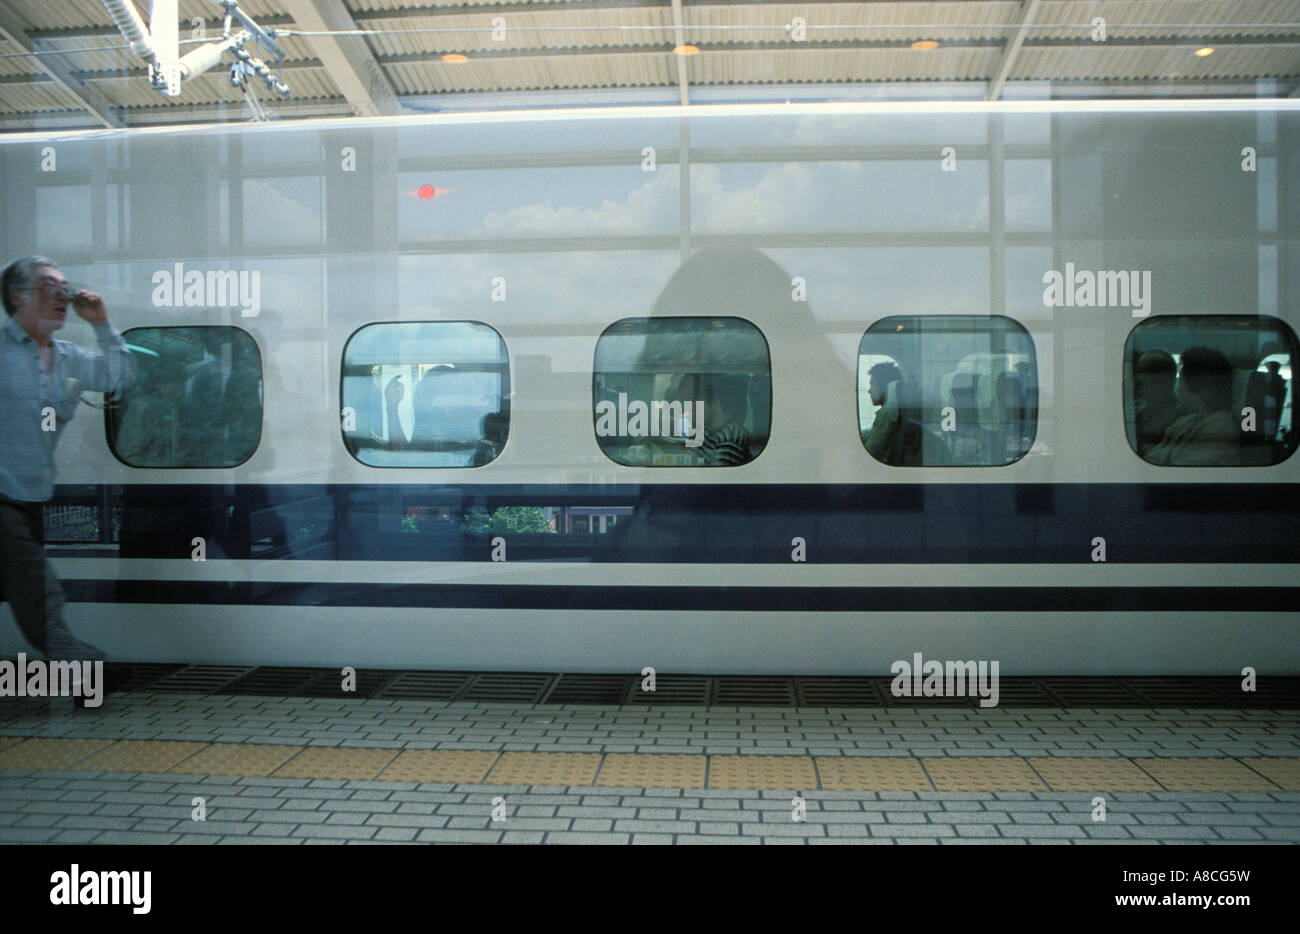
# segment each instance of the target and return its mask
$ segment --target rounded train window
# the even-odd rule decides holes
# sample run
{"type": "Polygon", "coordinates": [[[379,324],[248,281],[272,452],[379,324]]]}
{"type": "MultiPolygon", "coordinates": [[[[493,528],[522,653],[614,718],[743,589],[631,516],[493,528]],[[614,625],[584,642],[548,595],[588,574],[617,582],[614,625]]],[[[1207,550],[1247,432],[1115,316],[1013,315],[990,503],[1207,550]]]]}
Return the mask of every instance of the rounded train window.
{"type": "Polygon", "coordinates": [[[612,461],[629,466],[678,467],[724,467],[744,465],[761,454],[769,435],[771,416],[770,356],[764,335],[753,324],[735,317],[659,317],[620,319],[604,331],[596,346],[593,385],[593,425],[598,446],[612,461]]]}

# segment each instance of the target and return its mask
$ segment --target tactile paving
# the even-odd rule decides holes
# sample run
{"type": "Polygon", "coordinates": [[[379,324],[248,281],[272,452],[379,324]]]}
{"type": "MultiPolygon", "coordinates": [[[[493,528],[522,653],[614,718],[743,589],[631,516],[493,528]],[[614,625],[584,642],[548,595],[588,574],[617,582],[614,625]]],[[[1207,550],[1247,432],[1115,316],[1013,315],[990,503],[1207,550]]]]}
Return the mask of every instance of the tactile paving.
{"type": "Polygon", "coordinates": [[[1187,758],[1144,758],[1135,760],[1140,767],[1150,774],[1167,790],[1191,792],[1272,791],[1279,790],[1275,784],[1241,763],[1233,759],[1187,758]]]}
{"type": "Polygon", "coordinates": [[[92,771],[166,772],[205,747],[209,743],[147,740],[124,740],[107,747],[78,764],[78,770],[92,771]]]}
{"type": "Polygon", "coordinates": [[[1046,787],[1023,759],[1016,757],[949,757],[945,758],[925,758],[921,760],[937,791],[1047,791],[1046,787]]]}
{"type": "Polygon", "coordinates": [[[465,750],[405,750],[384,769],[379,780],[430,783],[480,783],[499,756],[498,752],[465,750]]]}
{"type": "Polygon", "coordinates": [[[598,786],[642,788],[705,788],[707,760],[705,756],[666,754],[607,754],[596,781],[598,786]]]}
{"type": "Polygon", "coordinates": [[[806,757],[774,756],[711,756],[709,764],[709,789],[813,790],[817,787],[812,758],[806,757]]]}
{"type": "Polygon", "coordinates": [[[1044,757],[1026,759],[1030,766],[1036,771],[1052,790],[1060,792],[1071,791],[1089,792],[1098,791],[1161,791],[1160,785],[1145,772],[1127,758],[1056,758],[1044,757]]]}
{"type": "Polygon", "coordinates": [[[1300,758],[1249,758],[1241,760],[1242,764],[1247,766],[1264,775],[1287,791],[1300,791],[1300,758]]]}
{"type": "Polygon", "coordinates": [[[252,777],[267,777],[303,747],[276,745],[217,743],[209,746],[173,768],[172,773],[252,777]]]}
{"type": "Polygon", "coordinates": [[[592,784],[601,758],[600,754],[509,752],[502,755],[485,780],[488,784],[511,785],[583,786],[592,784]]]}
{"type": "Polygon", "coordinates": [[[273,773],[274,777],[346,780],[372,780],[397,756],[399,749],[374,749],[319,747],[307,747],[273,773]]]}
{"type": "Polygon", "coordinates": [[[31,738],[0,751],[0,770],[42,770],[67,768],[99,750],[111,744],[112,740],[100,739],[31,738]]]}
{"type": "Polygon", "coordinates": [[[909,757],[905,758],[873,757],[869,758],[845,757],[816,757],[816,763],[823,790],[861,791],[866,790],[910,791],[931,791],[932,786],[917,760],[909,757]]]}

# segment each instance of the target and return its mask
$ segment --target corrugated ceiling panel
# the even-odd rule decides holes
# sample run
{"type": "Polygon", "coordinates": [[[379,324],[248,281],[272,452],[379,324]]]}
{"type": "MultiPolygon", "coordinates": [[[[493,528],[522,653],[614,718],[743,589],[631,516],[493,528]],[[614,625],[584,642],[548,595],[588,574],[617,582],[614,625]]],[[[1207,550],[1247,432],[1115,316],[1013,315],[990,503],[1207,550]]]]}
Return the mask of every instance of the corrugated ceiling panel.
{"type": "Polygon", "coordinates": [[[43,111],[85,110],[80,101],[50,81],[37,84],[6,86],[0,94],[0,113],[23,113],[43,111]]]}
{"type": "Polygon", "coordinates": [[[1116,48],[1090,48],[1042,50],[1022,50],[1013,69],[1013,78],[1017,80],[1054,78],[1069,79],[1137,80],[1142,79],[1160,80],[1175,75],[1181,78],[1263,77],[1287,73],[1295,65],[1297,54],[1295,49],[1259,46],[1221,49],[1208,58],[1197,58],[1187,49],[1151,49],[1138,52],[1116,48]]]}
{"type": "Polygon", "coordinates": [[[1166,2],[1147,0],[1069,0],[1042,4],[1035,21],[1038,25],[1072,27],[1032,30],[1032,38],[1056,38],[1091,39],[1092,20],[1099,16],[1106,20],[1108,37],[1159,37],[1186,34],[1190,26],[1199,36],[1208,24],[1229,25],[1229,28],[1209,30],[1205,35],[1238,35],[1265,36],[1277,31],[1261,28],[1241,29],[1252,24],[1281,23],[1294,24],[1286,32],[1295,33],[1294,25],[1300,21],[1300,3],[1295,0],[1203,0],[1199,2],[1166,2]],[[1132,29],[1124,27],[1162,27],[1132,29]]]}
{"type": "Polygon", "coordinates": [[[688,60],[688,75],[693,83],[710,85],[823,81],[830,82],[908,80],[983,80],[996,69],[1001,54],[997,49],[940,49],[927,52],[879,49],[830,49],[799,51],[740,50],[702,54],[688,60]]]}
{"type": "Polygon", "coordinates": [[[453,66],[443,63],[415,63],[392,65],[387,69],[400,93],[412,94],[489,90],[543,89],[579,87],[662,86],[675,82],[675,67],[670,54],[646,52],[609,55],[558,56],[539,59],[486,59],[453,66]]]}
{"type": "Polygon", "coordinates": [[[426,51],[435,53],[537,49],[586,48],[616,46],[666,46],[672,42],[671,13],[666,7],[658,9],[591,10],[546,10],[508,14],[505,41],[492,40],[491,17],[485,13],[462,15],[367,21],[364,28],[393,32],[368,38],[371,45],[380,55],[413,53],[426,51]]]}
{"type": "Polygon", "coordinates": [[[692,4],[683,9],[689,40],[714,44],[724,42],[748,43],[759,42],[788,43],[785,28],[797,15],[805,20],[807,41],[851,40],[863,41],[976,38],[1002,38],[1007,31],[1004,25],[1020,21],[1020,4],[1015,2],[907,2],[903,3],[866,3],[726,5],[692,4]],[[832,25],[853,27],[846,29],[831,29],[832,25]]]}

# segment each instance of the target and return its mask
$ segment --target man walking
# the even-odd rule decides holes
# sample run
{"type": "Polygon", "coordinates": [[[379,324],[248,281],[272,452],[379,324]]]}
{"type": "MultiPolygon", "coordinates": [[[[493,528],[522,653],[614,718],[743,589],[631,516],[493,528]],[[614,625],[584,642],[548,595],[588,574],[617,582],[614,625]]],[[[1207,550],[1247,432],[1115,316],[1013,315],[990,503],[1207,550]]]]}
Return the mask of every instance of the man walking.
{"type": "Polygon", "coordinates": [[[132,382],[135,370],[123,339],[110,325],[102,297],[89,291],[70,295],[66,281],[55,262],[43,256],[28,256],[10,263],[0,275],[0,293],[8,319],[0,329],[0,587],[25,638],[51,660],[103,660],[103,651],[72,636],[63,620],[64,597],[60,581],[44,555],[43,503],[52,497],[55,472],[53,451],[67,422],[76,414],[82,391],[115,392],[132,382]],[[93,326],[101,353],[92,353],[72,343],[52,338],[64,326],[70,301],[77,314],[93,326]]]}

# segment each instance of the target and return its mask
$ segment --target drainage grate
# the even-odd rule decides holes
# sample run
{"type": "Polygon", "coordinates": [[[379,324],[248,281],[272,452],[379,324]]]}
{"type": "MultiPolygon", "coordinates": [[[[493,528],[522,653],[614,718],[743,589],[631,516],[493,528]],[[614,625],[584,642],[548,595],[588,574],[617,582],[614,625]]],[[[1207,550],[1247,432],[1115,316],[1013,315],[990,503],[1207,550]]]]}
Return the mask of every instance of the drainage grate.
{"type": "Polygon", "coordinates": [[[869,677],[851,676],[836,677],[835,676],[794,678],[799,706],[822,707],[883,707],[885,703],[873,681],[869,677]]]}
{"type": "Polygon", "coordinates": [[[710,680],[709,676],[691,675],[657,674],[655,681],[655,692],[641,691],[641,679],[638,678],[628,699],[629,704],[642,704],[698,706],[708,706],[710,694],[710,680]]]}
{"type": "Polygon", "coordinates": [[[214,694],[223,694],[265,696],[310,696],[303,693],[310,682],[328,672],[328,669],[297,668],[285,667],[261,667],[253,670],[213,691],[214,694]]]}
{"type": "Polygon", "coordinates": [[[542,702],[550,704],[622,705],[630,692],[638,687],[640,679],[625,674],[568,674],[560,676],[542,702]]]}
{"type": "Polygon", "coordinates": [[[552,683],[555,675],[536,673],[485,673],[477,675],[453,700],[460,702],[514,702],[530,704],[537,703],[552,683]]]}
{"type": "MultiPolygon", "coordinates": [[[[892,697],[892,678],[883,676],[822,676],[657,674],[655,693],[641,692],[641,675],[618,673],[588,673],[405,671],[358,669],[355,692],[342,692],[341,669],[145,663],[110,663],[105,666],[106,692],[128,691],[261,696],[414,699],[418,700],[538,704],[824,707],[957,708],[978,706],[979,697],[892,697]]],[[[1260,676],[1255,692],[1242,692],[1240,678],[1229,676],[1174,677],[1160,676],[1108,677],[1081,676],[1005,677],[999,680],[999,707],[1071,707],[1300,709],[1300,676],[1260,676]]]]}
{"type": "Polygon", "coordinates": [[[1135,691],[1131,690],[1118,678],[1076,676],[1037,679],[1040,685],[1058,699],[1054,706],[1073,707],[1141,707],[1150,706],[1135,691]]]}
{"type": "Polygon", "coordinates": [[[790,707],[795,704],[795,693],[793,679],[789,677],[755,676],[719,676],[713,679],[713,694],[710,703],[720,706],[767,706],[790,707]]]}
{"type": "Polygon", "coordinates": [[[192,665],[175,672],[150,686],[152,692],[177,692],[203,694],[212,694],[228,683],[253,670],[244,666],[214,666],[192,665]]]}
{"type": "Polygon", "coordinates": [[[408,671],[395,673],[396,677],[376,693],[376,697],[395,699],[412,699],[442,701],[449,701],[464,688],[473,676],[469,673],[447,672],[408,671]]]}
{"type": "Polygon", "coordinates": [[[343,691],[344,680],[341,669],[329,669],[314,679],[301,690],[299,696],[319,698],[364,699],[375,697],[383,688],[398,677],[398,673],[390,670],[362,669],[355,669],[354,690],[343,691]]]}

